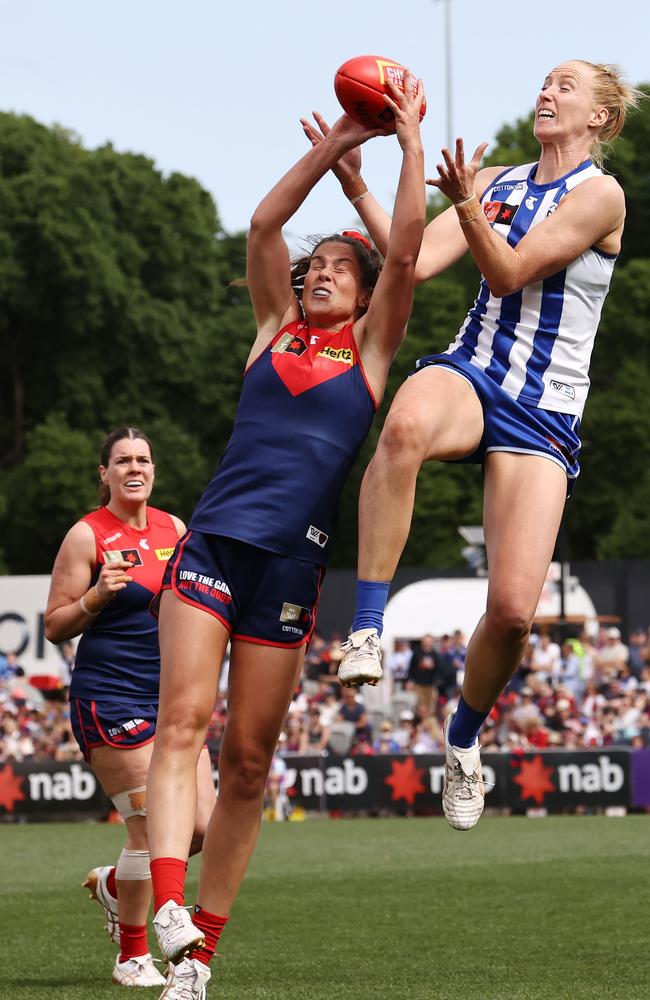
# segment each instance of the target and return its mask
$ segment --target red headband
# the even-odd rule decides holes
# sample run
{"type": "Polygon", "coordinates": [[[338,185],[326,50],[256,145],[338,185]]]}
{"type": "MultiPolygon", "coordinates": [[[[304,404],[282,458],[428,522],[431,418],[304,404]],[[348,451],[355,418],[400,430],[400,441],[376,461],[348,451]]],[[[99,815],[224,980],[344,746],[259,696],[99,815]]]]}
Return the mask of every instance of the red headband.
{"type": "Polygon", "coordinates": [[[372,249],[371,243],[368,238],[361,233],[357,231],[345,230],[347,231],[342,231],[341,235],[358,241],[364,245],[368,250],[372,249]]]}

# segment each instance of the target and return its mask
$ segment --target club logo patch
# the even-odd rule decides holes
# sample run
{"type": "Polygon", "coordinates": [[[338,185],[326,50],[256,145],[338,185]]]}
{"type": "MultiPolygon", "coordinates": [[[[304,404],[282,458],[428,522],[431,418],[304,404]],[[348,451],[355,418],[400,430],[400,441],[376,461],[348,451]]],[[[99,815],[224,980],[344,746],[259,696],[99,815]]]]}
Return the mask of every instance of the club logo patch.
{"type": "Polygon", "coordinates": [[[491,224],[498,224],[511,225],[518,207],[518,206],[499,201],[484,202],[484,212],[488,222],[491,224]]]}
{"type": "Polygon", "coordinates": [[[302,630],[311,623],[311,614],[309,609],[288,602],[284,602],[282,608],[279,621],[285,623],[291,623],[303,627],[302,630]]]}
{"type": "Polygon", "coordinates": [[[278,354],[289,353],[300,357],[307,349],[307,344],[302,338],[293,335],[287,332],[281,337],[272,349],[272,353],[280,353],[278,354]]]}
{"type": "Polygon", "coordinates": [[[104,558],[107,565],[118,562],[121,560],[129,563],[131,567],[143,566],[143,561],[139,551],[135,548],[123,550],[109,550],[104,553],[104,558]]]}
{"type": "Polygon", "coordinates": [[[327,543],[329,536],[313,525],[310,525],[306,535],[307,539],[313,542],[323,549],[327,543]]]}

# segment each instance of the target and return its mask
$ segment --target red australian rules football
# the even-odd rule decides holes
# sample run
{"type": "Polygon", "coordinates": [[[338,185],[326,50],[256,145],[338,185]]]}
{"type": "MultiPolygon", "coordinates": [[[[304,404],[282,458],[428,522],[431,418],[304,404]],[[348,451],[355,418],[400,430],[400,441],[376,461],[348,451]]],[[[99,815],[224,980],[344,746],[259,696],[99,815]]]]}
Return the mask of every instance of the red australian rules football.
{"type": "MultiPolygon", "coordinates": [[[[405,89],[405,76],[407,72],[404,66],[392,60],[378,56],[366,55],[352,58],[340,66],[335,75],[334,85],[337,98],[346,113],[360,123],[370,128],[390,128],[394,118],[393,113],[384,100],[384,95],[389,93],[387,86],[389,80],[403,90],[405,89]]],[[[406,84],[411,87],[414,94],[417,89],[417,78],[408,73],[406,84]]],[[[426,103],[423,102],[420,115],[422,119],[426,110],[426,103]]]]}

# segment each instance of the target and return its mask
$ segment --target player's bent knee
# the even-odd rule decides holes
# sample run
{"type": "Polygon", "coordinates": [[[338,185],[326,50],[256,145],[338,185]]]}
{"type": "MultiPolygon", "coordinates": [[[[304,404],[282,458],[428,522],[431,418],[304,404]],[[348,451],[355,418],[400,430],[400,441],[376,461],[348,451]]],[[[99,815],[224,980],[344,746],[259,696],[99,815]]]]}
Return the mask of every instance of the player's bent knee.
{"type": "Polygon", "coordinates": [[[227,797],[250,800],[263,796],[270,763],[255,757],[241,759],[228,768],[224,769],[220,782],[220,798],[227,797]]]}
{"type": "Polygon", "coordinates": [[[150,879],[150,858],[148,850],[137,850],[124,848],[120,854],[116,868],[115,876],[117,880],[134,881],[144,881],[150,879]]]}
{"type": "Polygon", "coordinates": [[[534,613],[531,613],[526,609],[512,602],[504,601],[488,606],[486,613],[486,625],[489,631],[503,639],[509,639],[515,641],[520,641],[526,639],[530,632],[532,626],[534,613]]]}
{"type": "Polygon", "coordinates": [[[145,785],[118,793],[112,797],[112,801],[116,809],[125,821],[136,816],[146,817],[146,787],[145,785]]]}
{"type": "Polygon", "coordinates": [[[420,463],[424,458],[427,452],[431,429],[425,426],[420,418],[407,409],[403,408],[388,414],[380,438],[378,449],[378,454],[383,449],[391,461],[398,460],[404,463],[416,461],[420,463]]]}

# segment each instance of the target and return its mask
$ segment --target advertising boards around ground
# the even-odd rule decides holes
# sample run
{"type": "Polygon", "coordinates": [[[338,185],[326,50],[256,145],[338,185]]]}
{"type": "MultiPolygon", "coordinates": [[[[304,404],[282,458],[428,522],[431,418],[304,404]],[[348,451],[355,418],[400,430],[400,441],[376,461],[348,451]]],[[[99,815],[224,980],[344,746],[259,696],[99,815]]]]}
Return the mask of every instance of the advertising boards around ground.
{"type": "MultiPolygon", "coordinates": [[[[483,762],[487,808],[524,814],[530,811],[556,813],[595,809],[642,807],[650,804],[650,752],[604,748],[570,753],[558,752],[514,754],[484,753],[483,762]]],[[[442,755],[302,756],[289,754],[282,784],[291,804],[309,811],[327,813],[382,813],[439,815],[445,761],[442,755]]],[[[81,762],[5,762],[0,764],[0,820],[43,820],[81,817],[100,819],[110,811],[110,804],[87,765],[81,762]]]]}
{"type": "MultiPolygon", "coordinates": [[[[351,812],[382,811],[425,813],[439,813],[445,760],[442,755],[384,755],[378,756],[330,757],[287,757],[288,771],[284,781],[290,800],[308,810],[351,812]]],[[[531,809],[556,812],[630,805],[630,751],[605,749],[596,751],[508,754],[484,753],[482,757],[484,779],[486,784],[486,807],[524,813],[531,809]]]]}
{"type": "Polygon", "coordinates": [[[100,819],[105,817],[111,809],[110,800],[106,797],[89,767],[83,762],[29,761],[16,762],[10,760],[0,764],[0,820],[57,820],[81,818],[86,819],[100,819]]]}

